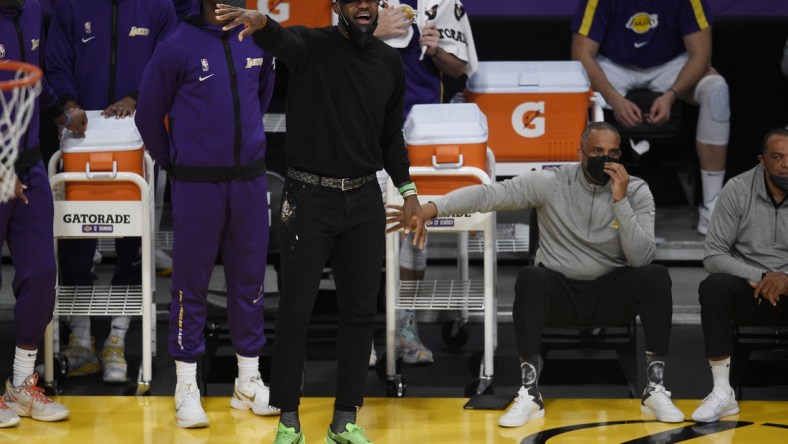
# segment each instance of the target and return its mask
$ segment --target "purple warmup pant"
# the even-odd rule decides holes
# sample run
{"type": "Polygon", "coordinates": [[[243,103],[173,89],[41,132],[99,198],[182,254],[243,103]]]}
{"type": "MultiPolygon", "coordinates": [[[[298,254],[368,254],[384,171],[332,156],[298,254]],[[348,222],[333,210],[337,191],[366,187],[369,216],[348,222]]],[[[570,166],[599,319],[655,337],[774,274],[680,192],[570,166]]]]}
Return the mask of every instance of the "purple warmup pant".
{"type": "Polygon", "coordinates": [[[55,300],[56,267],[53,238],[53,225],[54,215],[52,195],[46,171],[41,161],[28,170],[19,174],[19,180],[28,187],[25,193],[29,201],[28,206],[19,200],[12,200],[0,205],[0,245],[3,237],[8,244],[15,271],[12,287],[16,300],[14,311],[14,337],[17,345],[37,346],[43,339],[45,328],[52,318],[55,300]]]}
{"type": "Polygon", "coordinates": [[[168,350],[175,360],[194,363],[205,348],[203,334],[207,313],[207,290],[218,252],[222,253],[227,289],[227,313],[232,341],[237,354],[248,357],[258,357],[266,341],[263,331],[263,291],[269,236],[269,211],[267,203],[267,176],[264,174],[251,180],[213,183],[194,183],[175,180],[172,184],[173,246],[173,263],[168,350]]]}

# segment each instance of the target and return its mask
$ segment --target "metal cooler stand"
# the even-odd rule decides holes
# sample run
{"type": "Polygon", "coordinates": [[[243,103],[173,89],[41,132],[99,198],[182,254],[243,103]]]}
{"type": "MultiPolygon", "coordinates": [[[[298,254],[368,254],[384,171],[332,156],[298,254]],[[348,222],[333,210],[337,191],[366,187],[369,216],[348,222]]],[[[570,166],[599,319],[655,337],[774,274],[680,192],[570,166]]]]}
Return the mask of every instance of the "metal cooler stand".
{"type": "Polygon", "coordinates": [[[54,376],[55,354],[59,354],[58,316],[142,316],[142,365],[137,380],[136,395],[149,395],[152,378],[152,359],[156,349],[155,305],[153,301],[154,268],[153,264],[154,238],[151,232],[153,226],[154,210],[153,162],[148,153],[144,155],[144,178],[134,173],[117,171],[117,164],[112,172],[90,172],[89,163],[86,172],[57,172],[63,154],[59,150],[51,159],[48,167],[51,186],[55,201],[54,235],[57,249],[57,238],[97,238],[101,239],[134,236],[139,236],[143,239],[141,253],[142,285],[118,286],[57,286],[53,319],[45,332],[45,385],[54,392],[58,392],[57,382],[54,376]],[[141,191],[141,201],[67,201],[61,191],[67,182],[87,182],[91,181],[122,181],[134,183],[141,191]],[[98,217],[93,223],[91,215],[125,215],[127,223],[99,223],[98,217]],[[85,215],[87,222],[71,223],[65,222],[69,214],[85,215]]]}
{"type": "MultiPolygon", "coordinates": [[[[495,212],[462,215],[436,218],[428,225],[429,231],[442,232],[458,232],[460,237],[458,259],[460,273],[459,280],[399,282],[399,251],[400,233],[391,233],[386,236],[386,365],[387,395],[391,397],[405,397],[406,383],[397,369],[397,309],[429,310],[459,310],[465,313],[469,311],[483,311],[484,323],[484,349],[479,374],[478,386],[472,391],[476,394],[482,394],[492,385],[494,370],[493,358],[497,340],[497,302],[495,298],[496,272],[496,233],[495,212]],[[480,282],[468,280],[467,231],[481,232],[483,236],[484,281],[480,282]]],[[[452,176],[473,176],[479,183],[488,184],[493,176],[476,167],[463,167],[448,169],[438,169],[430,167],[410,167],[410,175],[414,180],[420,176],[441,176],[451,181],[452,176]]],[[[389,179],[386,195],[386,203],[402,203],[402,199],[389,179]]],[[[419,201],[423,204],[437,196],[420,196],[419,201]]]]}

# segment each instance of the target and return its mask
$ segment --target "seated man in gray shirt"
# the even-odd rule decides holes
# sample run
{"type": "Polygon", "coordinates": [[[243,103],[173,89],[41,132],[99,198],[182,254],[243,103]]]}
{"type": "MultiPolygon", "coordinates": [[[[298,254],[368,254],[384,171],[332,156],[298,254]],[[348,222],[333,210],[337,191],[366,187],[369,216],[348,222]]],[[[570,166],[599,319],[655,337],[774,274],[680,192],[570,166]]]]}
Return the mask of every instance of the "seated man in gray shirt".
{"type": "MultiPolygon", "coordinates": [[[[517,277],[513,313],[518,352],[521,364],[522,386],[514,403],[499,420],[500,427],[517,427],[544,415],[544,404],[537,386],[542,361],[539,353],[542,333],[545,326],[594,326],[627,323],[639,314],[645,333],[648,384],[643,394],[641,410],[664,422],[683,422],[684,414],[676,408],[663,384],[664,356],[668,350],[672,311],[671,280],[665,267],[650,264],[656,252],[654,229],[655,205],[651,192],[643,180],[630,176],[620,162],[620,137],[615,127],[603,122],[589,124],[581,136],[580,162],[556,168],[526,173],[506,181],[459,189],[422,206],[425,221],[436,216],[532,208],[537,210],[540,233],[540,246],[536,253],[535,265],[524,267],[517,277]]],[[[400,216],[395,209],[389,214],[391,222],[396,222],[400,216]]]]}
{"type": "Polygon", "coordinates": [[[788,296],[788,183],[788,129],[781,128],[770,131],[765,137],[758,165],[728,181],[722,190],[710,224],[705,243],[704,267],[710,274],[699,286],[702,325],[706,350],[713,378],[713,389],[692,416],[693,420],[700,422],[713,422],[740,411],[729,381],[733,328],[734,324],[780,323],[788,326],[788,301],[782,298],[788,296]]]}

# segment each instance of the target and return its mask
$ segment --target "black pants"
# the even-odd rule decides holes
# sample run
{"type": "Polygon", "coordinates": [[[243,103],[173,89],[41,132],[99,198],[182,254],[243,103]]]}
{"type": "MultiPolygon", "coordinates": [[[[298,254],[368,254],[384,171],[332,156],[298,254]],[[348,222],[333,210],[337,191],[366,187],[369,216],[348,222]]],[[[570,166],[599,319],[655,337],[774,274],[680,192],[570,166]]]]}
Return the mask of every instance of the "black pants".
{"type": "Polygon", "coordinates": [[[271,404],[283,410],[293,410],[298,407],[304,364],[307,332],[323,269],[328,259],[331,266],[337,290],[339,317],[337,337],[337,356],[338,374],[336,404],[344,406],[362,406],[369,356],[373,335],[373,319],[376,312],[376,300],[379,289],[385,242],[385,213],[379,187],[375,180],[355,190],[345,191],[309,185],[287,178],[282,202],[280,237],[282,280],[282,291],[276,328],[271,378],[271,404]]]}
{"type": "Polygon", "coordinates": [[[713,273],[699,284],[699,296],[701,308],[701,321],[705,342],[706,354],[708,358],[732,355],[733,343],[733,324],[760,325],[774,323],[788,324],[788,302],[782,297],[776,307],[764,299],[759,305],[759,300],[754,297],[754,290],[745,279],[724,273],[713,273]]]}
{"type": "Polygon", "coordinates": [[[666,268],[660,265],[649,265],[636,268],[625,267],[611,272],[591,281],[581,281],[568,279],[562,274],[543,267],[526,267],[521,270],[516,281],[513,314],[519,356],[524,359],[540,352],[541,336],[545,326],[560,327],[604,326],[623,325],[633,320],[639,313],[644,331],[646,350],[660,355],[668,352],[672,313],[671,279],[666,268]]]}

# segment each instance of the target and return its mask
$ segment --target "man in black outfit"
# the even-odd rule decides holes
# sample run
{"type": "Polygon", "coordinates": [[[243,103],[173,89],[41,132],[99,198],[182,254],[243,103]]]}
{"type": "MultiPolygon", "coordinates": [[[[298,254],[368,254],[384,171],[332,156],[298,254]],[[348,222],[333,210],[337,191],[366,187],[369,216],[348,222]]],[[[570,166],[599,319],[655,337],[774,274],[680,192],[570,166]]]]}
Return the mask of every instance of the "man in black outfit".
{"type": "Polygon", "coordinates": [[[356,411],[363,403],[363,397],[383,256],[386,216],[375,173],[383,167],[403,194],[405,222],[396,224],[391,230],[404,228],[405,232],[416,231],[415,243],[421,244],[424,233],[421,211],[409,173],[409,161],[401,130],[405,83],[401,58],[397,51],[373,36],[378,16],[378,2],[366,0],[336,0],[331,7],[339,16],[339,25],[316,29],[299,26],[285,28],[259,12],[222,5],[217,7],[217,18],[228,22],[224,29],[244,26],[239,38],[251,36],[259,46],[287,65],[290,75],[286,106],[288,120],[286,146],[288,170],[281,210],[281,234],[283,298],[280,302],[271,378],[271,404],[282,410],[275,443],[303,443],[298,414],[308,326],[323,267],[329,260],[335,278],[340,312],[337,339],[338,378],[334,417],[327,433],[326,443],[370,443],[356,422],[356,411]]]}

